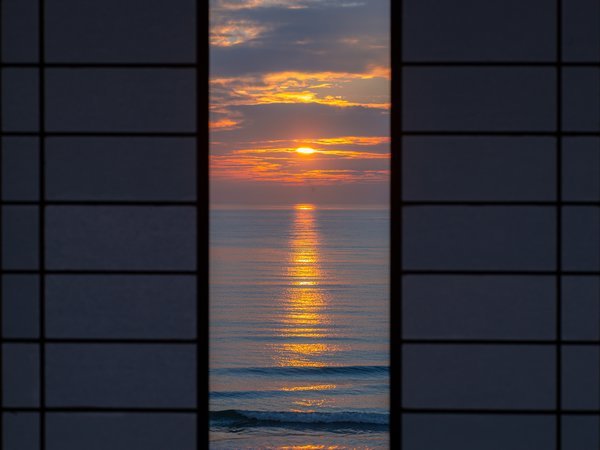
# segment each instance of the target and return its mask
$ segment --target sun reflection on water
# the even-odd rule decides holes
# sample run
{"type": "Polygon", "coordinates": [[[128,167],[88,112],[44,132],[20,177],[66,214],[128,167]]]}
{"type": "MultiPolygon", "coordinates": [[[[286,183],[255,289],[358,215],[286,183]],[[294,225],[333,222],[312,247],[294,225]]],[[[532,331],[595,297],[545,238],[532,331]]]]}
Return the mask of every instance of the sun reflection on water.
{"type": "Polygon", "coordinates": [[[274,346],[274,357],[278,366],[305,367],[317,367],[327,365],[331,355],[340,348],[325,341],[331,334],[330,320],[327,313],[328,301],[327,295],[321,286],[325,276],[322,269],[321,241],[317,224],[317,210],[313,204],[299,204],[294,206],[294,214],[290,233],[288,261],[284,271],[288,284],[282,299],[283,312],[279,333],[281,337],[290,339],[274,346]]]}

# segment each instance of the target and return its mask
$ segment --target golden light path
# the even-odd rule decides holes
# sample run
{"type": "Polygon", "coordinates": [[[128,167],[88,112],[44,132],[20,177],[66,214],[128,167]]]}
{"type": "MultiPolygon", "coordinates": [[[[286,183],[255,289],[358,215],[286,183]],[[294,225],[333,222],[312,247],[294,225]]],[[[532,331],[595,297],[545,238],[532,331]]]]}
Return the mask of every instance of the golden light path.
{"type": "MultiPolygon", "coordinates": [[[[320,283],[328,278],[322,269],[321,241],[318,229],[317,218],[318,210],[314,204],[297,204],[294,208],[290,233],[288,263],[284,270],[284,276],[288,284],[282,298],[282,307],[283,311],[279,333],[283,340],[273,346],[273,356],[277,365],[288,367],[319,367],[330,365],[331,356],[341,349],[337,345],[333,345],[327,340],[332,334],[330,317],[327,312],[328,298],[320,283]]],[[[297,407],[296,411],[309,412],[321,407],[332,406],[334,400],[329,396],[318,395],[295,399],[292,403],[297,407]]],[[[309,392],[318,392],[334,390],[338,387],[334,384],[317,383],[306,380],[302,381],[298,380],[280,388],[282,391],[309,392]]]]}
{"type": "Polygon", "coordinates": [[[318,212],[313,204],[295,204],[290,235],[288,265],[284,270],[288,285],[282,300],[284,312],[281,323],[280,336],[290,339],[274,346],[274,356],[278,365],[297,367],[317,367],[326,365],[332,353],[338,350],[337,346],[329,344],[326,338],[331,335],[330,322],[327,312],[327,296],[320,285],[325,278],[321,265],[321,245],[316,216],[318,212]]]}

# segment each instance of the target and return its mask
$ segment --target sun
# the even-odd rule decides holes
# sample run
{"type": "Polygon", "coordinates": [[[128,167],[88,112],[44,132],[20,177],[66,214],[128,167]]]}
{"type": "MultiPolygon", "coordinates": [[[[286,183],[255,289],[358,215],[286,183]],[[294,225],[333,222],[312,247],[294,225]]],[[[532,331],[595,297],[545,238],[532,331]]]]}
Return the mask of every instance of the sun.
{"type": "Polygon", "coordinates": [[[296,152],[307,155],[315,153],[316,151],[315,149],[308,147],[300,147],[296,149],[296,152]]]}

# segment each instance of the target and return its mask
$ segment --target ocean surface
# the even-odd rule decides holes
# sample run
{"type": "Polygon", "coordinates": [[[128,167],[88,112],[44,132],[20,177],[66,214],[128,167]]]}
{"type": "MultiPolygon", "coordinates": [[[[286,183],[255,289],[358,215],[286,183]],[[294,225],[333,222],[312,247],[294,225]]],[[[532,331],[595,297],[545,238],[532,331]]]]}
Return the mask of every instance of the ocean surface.
{"type": "Polygon", "coordinates": [[[297,204],[286,207],[216,208],[211,209],[210,238],[210,441],[213,449],[318,448],[388,449],[389,393],[389,211],[382,207],[329,207],[307,204],[297,204]]]}

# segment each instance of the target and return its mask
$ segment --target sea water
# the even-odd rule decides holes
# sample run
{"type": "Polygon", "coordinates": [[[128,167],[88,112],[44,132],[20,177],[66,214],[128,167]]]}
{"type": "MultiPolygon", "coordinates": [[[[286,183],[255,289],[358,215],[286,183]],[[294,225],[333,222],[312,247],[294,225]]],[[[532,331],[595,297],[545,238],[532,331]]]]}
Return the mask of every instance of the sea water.
{"type": "Polygon", "coordinates": [[[383,207],[343,207],[298,204],[285,207],[245,207],[212,208],[210,223],[210,448],[242,449],[262,448],[388,448],[389,393],[389,211],[383,207]]]}

